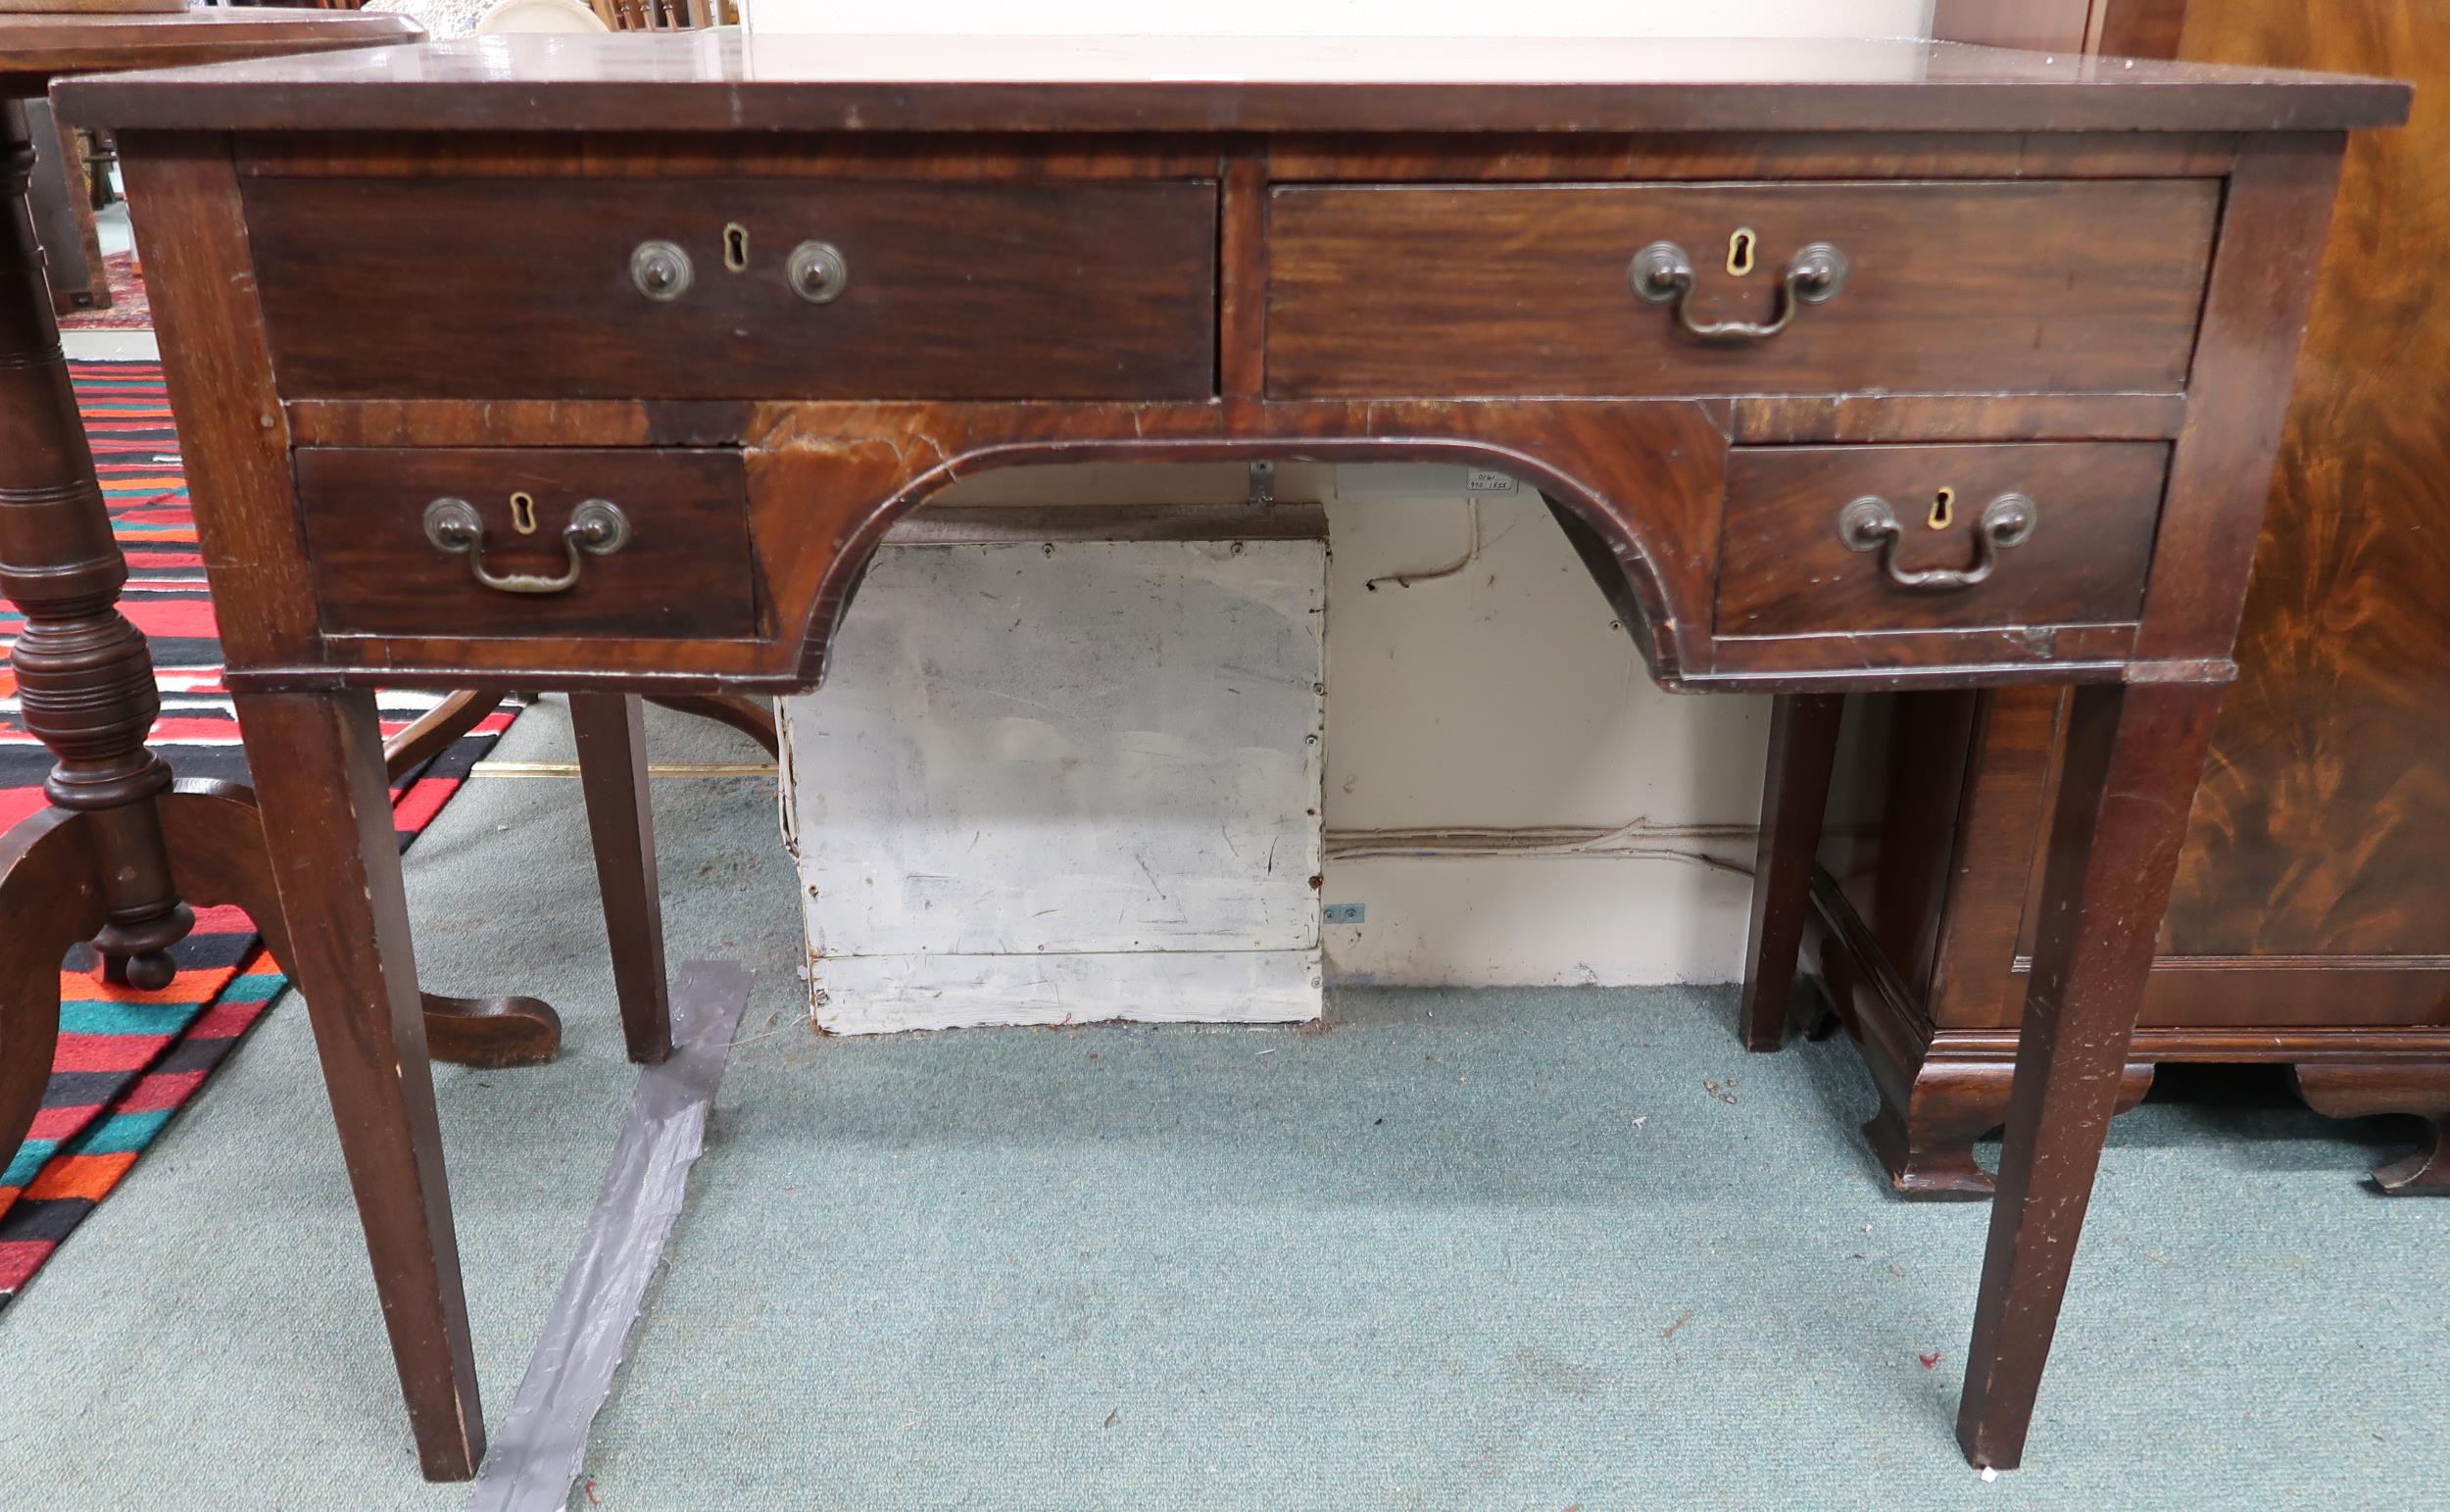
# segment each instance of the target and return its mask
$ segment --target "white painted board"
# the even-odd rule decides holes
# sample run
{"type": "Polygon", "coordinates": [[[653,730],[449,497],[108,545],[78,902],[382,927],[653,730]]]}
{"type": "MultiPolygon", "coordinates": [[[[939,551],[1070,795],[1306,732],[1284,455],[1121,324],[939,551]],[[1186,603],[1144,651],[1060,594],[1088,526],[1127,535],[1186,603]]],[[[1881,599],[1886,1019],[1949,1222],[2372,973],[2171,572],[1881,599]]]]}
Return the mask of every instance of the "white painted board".
{"type": "Polygon", "coordinates": [[[811,962],[824,996],[815,1012],[828,1033],[858,1034],[1003,1024],[1073,1025],[1112,1021],[1282,1023],[1313,1020],[1321,1015],[1320,958],[1317,950],[1242,951],[1151,951],[1098,953],[838,955],[811,962]]]}
{"type": "Polygon", "coordinates": [[[1318,1015],[1318,894],[1326,552],[1321,540],[890,546],[882,550],[835,641],[826,687],[783,702],[785,827],[801,870],[817,1018],[840,1032],[1115,1018],[1282,1021],[1318,1015]]]}

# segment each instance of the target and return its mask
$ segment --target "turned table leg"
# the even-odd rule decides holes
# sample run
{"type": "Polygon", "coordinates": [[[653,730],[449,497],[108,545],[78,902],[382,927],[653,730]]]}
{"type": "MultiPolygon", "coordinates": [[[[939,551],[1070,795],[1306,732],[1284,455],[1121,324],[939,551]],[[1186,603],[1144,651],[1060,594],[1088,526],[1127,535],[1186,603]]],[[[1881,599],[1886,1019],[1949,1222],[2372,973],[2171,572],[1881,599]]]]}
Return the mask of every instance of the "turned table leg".
{"type": "Polygon", "coordinates": [[[357,692],[240,696],[236,703],[251,767],[262,784],[262,820],[275,885],[292,926],[284,964],[305,998],[422,1468],[428,1480],[466,1480],[483,1456],[484,1433],[393,824],[372,696],[357,692]]]}
{"type": "MultiPolygon", "coordinates": [[[[24,107],[0,103],[0,591],[24,612],[25,623],[11,653],[25,725],[58,758],[45,790],[54,805],[88,815],[104,916],[94,942],[110,957],[125,961],[126,979],[145,989],[167,986],[173,971],[169,950],[191,930],[194,915],[173,891],[154,798],[171,785],[171,770],[144,743],[161,707],[145,639],[116,607],[128,571],[116,544],[59,343],[25,197],[32,153],[24,107]]],[[[23,894],[30,883],[0,876],[0,889],[23,894]]]]}
{"type": "Polygon", "coordinates": [[[572,693],[569,705],[616,988],[630,1060],[640,1064],[659,1064],[671,1053],[670,1017],[641,700],[635,696],[572,693]]]}
{"type": "Polygon", "coordinates": [[[1810,909],[1811,880],[1821,834],[1843,706],[1841,695],[1789,695],[1774,700],[1753,890],[1743,990],[1738,1018],[1745,1049],[1757,1052],[1778,1050],[1785,1039],[1805,921],[1810,909]]]}
{"type": "Polygon", "coordinates": [[[2071,705],[2060,791],[2050,827],[2038,933],[2009,1103],[2005,1139],[1958,1423],[1959,1439],[1971,1463],[2005,1469],[2019,1464],[2108,1126],[2120,1094],[2130,1044],[2220,697],[2217,684],[2139,683],[2080,687],[2071,705]]]}

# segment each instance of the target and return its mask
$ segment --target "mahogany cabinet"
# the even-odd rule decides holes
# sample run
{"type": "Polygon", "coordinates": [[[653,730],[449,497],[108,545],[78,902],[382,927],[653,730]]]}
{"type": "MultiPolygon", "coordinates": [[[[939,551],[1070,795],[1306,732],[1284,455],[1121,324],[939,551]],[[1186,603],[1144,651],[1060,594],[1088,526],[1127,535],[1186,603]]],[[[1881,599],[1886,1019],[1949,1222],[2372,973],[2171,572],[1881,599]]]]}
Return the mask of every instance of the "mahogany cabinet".
{"type": "MultiPolygon", "coordinates": [[[[2436,291],[2450,225],[2450,8],[2432,0],[1941,0],[1936,21],[1952,39],[2179,56],[2182,60],[2392,73],[2418,85],[2409,128],[2354,138],[2236,656],[2241,670],[2222,711],[2123,1091],[2126,1103],[2141,1098],[2158,1063],[2188,1060],[2285,1064],[2308,1104],[2326,1114],[2405,1113],[2424,1119],[2416,1153],[2375,1171],[2386,1191],[2450,1193],[2450,305],[2436,291]]],[[[1851,700],[1815,891],[1812,954],[1880,1089],[1884,1107],[1865,1129],[1900,1193],[1979,1197],[1991,1184],[1971,1158],[1973,1141],[2002,1123],[2034,933],[2040,839],[2062,731],[2063,700],[2051,690],[2008,689],[1851,700]]]]}

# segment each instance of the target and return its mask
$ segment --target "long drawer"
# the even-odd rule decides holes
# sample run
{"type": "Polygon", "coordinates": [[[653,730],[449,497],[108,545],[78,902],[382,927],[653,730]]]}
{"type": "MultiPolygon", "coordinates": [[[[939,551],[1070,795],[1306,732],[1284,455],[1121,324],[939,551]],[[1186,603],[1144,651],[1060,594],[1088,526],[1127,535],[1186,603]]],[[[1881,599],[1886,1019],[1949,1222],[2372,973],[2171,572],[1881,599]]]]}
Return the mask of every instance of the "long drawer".
{"type": "Polygon", "coordinates": [[[2185,385],[2220,199],[2214,180],[2163,180],[1436,187],[1285,187],[1270,196],[1266,388],[1277,397],[1910,392],[2175,391],[2185,385]]]}
{"type": "Polygon", "coordinates": [[[1192,399],[1213,392],[1216,198],[1212,182],[944,184],[821,180],[362,179],[254,178],[246,186],[250,230],[276,378],[286,398],[1192,399]]]}

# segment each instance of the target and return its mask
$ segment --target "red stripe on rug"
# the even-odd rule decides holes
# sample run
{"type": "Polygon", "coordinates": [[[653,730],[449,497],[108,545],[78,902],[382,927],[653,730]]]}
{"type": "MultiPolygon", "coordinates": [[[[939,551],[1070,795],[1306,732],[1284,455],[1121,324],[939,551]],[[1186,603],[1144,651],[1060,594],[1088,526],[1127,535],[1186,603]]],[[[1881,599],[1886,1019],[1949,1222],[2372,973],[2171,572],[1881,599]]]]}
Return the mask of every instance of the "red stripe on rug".
{"type": "Polygon", "coordinates": [[[419,832],[429,824],[441,808],[462,785],[459,779],[428,777],[416,781],[394,805],[395,829],[411,833],[419,832]]]}
{"type": "MultiPolygon", "coordinates": [[[[56,1248],[56,1241],[0,1241],[0,1293],[13,1293],[21,1289],[56,1248]]],[[[13,1189],[0,1188],[0,1201],[13,1202],[17,1193],[13,1189]]]]}
{"type": "Polygon", "coordinates": [[[243,909],[231,904],[220,904],[196,909],[195,933],[200,934],[255,934],[256,930],[252,919],[243,909]]]}
{"type": "Polygon", "coordinates": [[[4,831],[47,805],[47,800],[41,787],[0,789],[0,831],[4,831]]]}
{"type": "Polygon", "coordinates": [[[149,601],[140,599],[122,601],[121,609],[135,625],[149,637],[159,639],[218,639],[218,630],[211,603],[200,598],[192,601],[149,601]]]}
{"type": "Polygon", "coordinates": [[[61,1033],[54,1054],[54,1072],[134,1071],[148,1065],[172,1039],[170,1035],[104,1035],[61,1033]]]}
{"type": "Polygon", "coordinates": [[[268,1006],[269,1002],[237,1000],[219,1002],[208,1008],[186,1032],[185,1038],[190,1041],[204,1041],[235,1038],[251,1026],[268,1006]]]}

